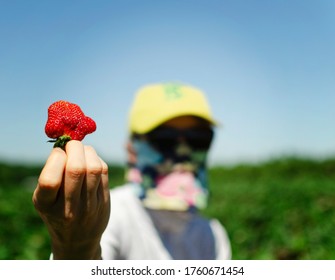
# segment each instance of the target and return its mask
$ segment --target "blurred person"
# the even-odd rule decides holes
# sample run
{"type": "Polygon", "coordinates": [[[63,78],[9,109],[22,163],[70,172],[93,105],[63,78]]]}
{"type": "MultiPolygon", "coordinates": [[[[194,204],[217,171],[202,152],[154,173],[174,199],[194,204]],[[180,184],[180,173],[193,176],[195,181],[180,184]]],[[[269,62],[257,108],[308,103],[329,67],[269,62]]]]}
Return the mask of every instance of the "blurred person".
{"type": "Polygon", "coordinates": [[[34,205],[47,227],[51,238],[52,252],[52,259],[209,259],[231,259],[231,249],[229,239],[225,229],[218,220],[204,218],[198,212],[207,206],[209,192],[207,180],[206,160],[214,135],[214,128],[217,124],[213,117],[204,94],[199,90],[191,86],[174,83],[148,85],[139,90],[131,107],[129,119],[129,137],[127,145],[128,160],[125,185],[109,189],[107,164],[98,156],[93,148],[78,141],[69,141],[64,150],[57,148],[53,149],[39,177],[39,182],[33,195],[34,205]]]}

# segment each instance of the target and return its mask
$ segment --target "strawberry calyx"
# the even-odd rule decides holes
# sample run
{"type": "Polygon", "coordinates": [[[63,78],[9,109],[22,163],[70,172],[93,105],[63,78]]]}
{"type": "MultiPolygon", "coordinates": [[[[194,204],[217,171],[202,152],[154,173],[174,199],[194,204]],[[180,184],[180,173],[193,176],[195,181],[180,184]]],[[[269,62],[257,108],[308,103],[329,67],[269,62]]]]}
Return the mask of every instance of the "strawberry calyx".
{"type": "Polygon", "coordinates": [[[67,135],[63,135],[59,137],[56,139],[50,140],[47,142],[53,143],[54,143],[53,149],[54,148],[59,147],[63,149],[64,149],[67,142],[71,140],[71,137],[67,135]]]}

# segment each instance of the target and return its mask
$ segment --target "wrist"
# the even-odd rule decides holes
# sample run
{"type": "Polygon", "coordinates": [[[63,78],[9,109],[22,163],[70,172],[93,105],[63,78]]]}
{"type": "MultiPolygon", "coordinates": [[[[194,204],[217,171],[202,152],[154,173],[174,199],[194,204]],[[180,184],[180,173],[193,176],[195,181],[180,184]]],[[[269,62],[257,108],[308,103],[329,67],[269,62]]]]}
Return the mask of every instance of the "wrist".
{"type": "Polygon", "coordinates": [[[53,258],[55,260],[101,260],[101,251],[100,240],[96,241],[92,241],[84,243],[79,244],[75,241],[68,244],[52,242],[52,246],[53,258]]]}

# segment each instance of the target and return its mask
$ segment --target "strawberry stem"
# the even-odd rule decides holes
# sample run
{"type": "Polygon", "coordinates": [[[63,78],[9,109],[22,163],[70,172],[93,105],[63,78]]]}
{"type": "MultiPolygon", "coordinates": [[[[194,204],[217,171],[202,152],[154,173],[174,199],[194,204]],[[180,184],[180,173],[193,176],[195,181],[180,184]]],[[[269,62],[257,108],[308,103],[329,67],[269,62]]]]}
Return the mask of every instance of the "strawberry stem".
{"type": "Polygon", "coordinates": [[[57,138],[58,139],[49,140],[48,142],[54,143],[54,148],[59,147],[63,149],[64,149],[67,142],[71,140],[71,137],[67,135],[64,135],[57,138]]]}

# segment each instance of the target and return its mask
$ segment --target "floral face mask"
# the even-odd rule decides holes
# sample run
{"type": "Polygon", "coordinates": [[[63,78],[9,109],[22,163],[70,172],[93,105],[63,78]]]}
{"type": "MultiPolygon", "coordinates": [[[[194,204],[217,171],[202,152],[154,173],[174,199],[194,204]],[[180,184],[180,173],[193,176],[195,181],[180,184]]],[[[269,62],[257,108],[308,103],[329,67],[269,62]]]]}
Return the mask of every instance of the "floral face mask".
{"type": "Polygon", "coordinates": [[[208,141],[197,141],[197,138],[188,139],[184,137],[180,139],[173,137],[170,142],[166,134],[162,140],[153,137],[145,138],[137,137],[133,137],[128,144],[128,167],[126,179],[133,184],[145,206],[152,209],[165,209],[170,210],[185,211],[191,208],[196,208],[200,209],[206,207],[208,194],[207,181],[206,161],[208,148],[212,139],[213,134],[208,141]]]}

